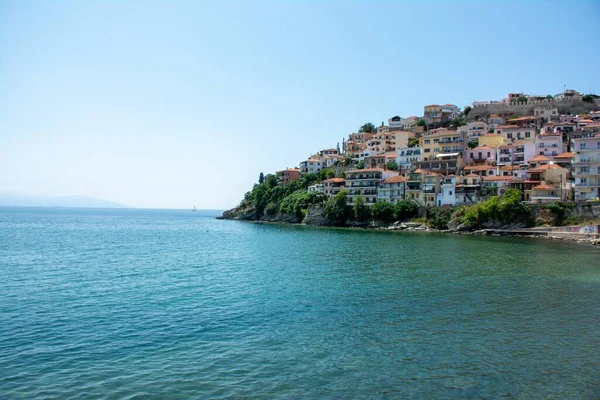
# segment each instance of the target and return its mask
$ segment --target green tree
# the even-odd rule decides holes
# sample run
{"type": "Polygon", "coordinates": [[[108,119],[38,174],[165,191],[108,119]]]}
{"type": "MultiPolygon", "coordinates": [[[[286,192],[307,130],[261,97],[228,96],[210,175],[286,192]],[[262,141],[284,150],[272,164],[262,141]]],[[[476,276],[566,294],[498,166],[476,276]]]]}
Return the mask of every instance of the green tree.
{"type": "Polygon", "coordinates": [[[470,149],[472,149],[478,146],[478,140],[470,140],[468,143],[469,150],[470,149]]]}
{"type": "Polygon", "coordinates": [[[307,210],[310,205],[322,203],[327,198],[323,194],[315,192],[308,192],[302,189],[301,189],[284,198],[280,203],[279,210],[284,213],[291,213],[295,214],[297,218],[301,219],[305,215],[307,210]]]}
{"type": "Polygon", "coordinates": [[[364,169],[365,164],[364,160],[360,160],[356,166],[356,168],[360,170],[360,169],[364,169]]]}
{"type": "Polygon", "coordinates": [[[390,161],[389,160],[386,164],[386,169],[396,171],[400,168],[399,167],[396,161],[394,160],[390,161]]]}
{"type": "Polygon", "coordinates": [[[519,97],[518,97],[517,101],[520,102],[526,102],[524,103],[528,102],[528,98],[525,96],[521,96],[519,97]]]}
{"type": "Polygon", "coordinates": [[[463,111],[464,116],[466,117],[471,112],[472,108],[471,106],[466,106],[464,110],[463,111]]]}
{"type": "Polygon", "coordinates": [[[396,220],[403,221],[417,216],[418,212],[418,206],[413,201],[404,199],[405,200],[399,200],[394,206],[394,217],[396,220]]]}
{"type": "Polygon", "coordinates": [[[264,183],[268,188],[272,188],[277,186],[278,184],[278,177],[274,174],[267,174],[265,178],[264,183]]]}
{"type": "Polygon", "coordinates": [[[274,202],[270,202],[266,205],[265,210],[265,212],[266,214],[271,216],[276,214],[277,212],[277,206],[274,202]]]}
{"type": "Polygon", "coordinates": [[[520,117],[516,114],[512,114],[509,119],[514,119],[520,117]]]}
{"type": "Polygon", "coordinates": [[[353,208],[354,214],[355,219],[361,222],[367,221],[370,216],[370,212],[368,208],[365,204],[363,197],[361,195],[357,195],[354,200],[354,204],[353,208]]]}
{"type": "Polygon", "coordinates": [[[321,181],[335,177],[335,171],[331,168],[324,168],[320,170],[318,175],[319,177],[320,182],[321,181]]]}
{"type": "Polygon", "coordinates": [[[416,122],[416,126],[426,126],[426,123],[424,119],[418,119],[416,122]]]}
{"type": "Polygon", "coordinates": [[[582,98],[583,101],[588,103],[592,103],[594,102],[594,98],[593,95],[589,94],[585,95],[582,98]]]}
{"type": "Polygon", "coordinates": [[[378,220],[384,222],[389,222],[393,220],[394,214],[394,207],[389,203],[381,200],[377,200],[370,208],[371,214],[374,220],[378,220]]]}
{"type": "Polygon", "coordinates": [[[415,147],[419,146],[419,138],[417,137],[410,137],[408,141],[408,146],[411,147],[415,147]]]}
{"type": "Polygon", "coordinates": [[[347,204],[347,196],[348,192],[346,190],[342,190],[327,201],[325,208],[325,215],[329,220],[332,223],[339,226],[343,225],[348,218],[350,214],[350,208],[347,204]]]}
{"type": "Polygon", "coordinates": [[[258,183],[261,184],[264,182],[264,175],[262,171],[259,175],[259,178],[258,183]]]}
{"type": "Polygon", "coordinates": [[[373,133],[376,132],[376,127],[371,123],[369,122],[364,124],[359,128],[359,132],[369,133],[373,133]]]}
{"type": "Polygon", "coordinates": [[[351,156],[347,155],[346,155],[343,161],[343,166],[350,166],[354,163],[354,159],[351,156]]]}
{"type": "Polygon", "coordinates": [[[551,95],[549,94],[545,97],[547,98],[545,99],[552,100],[555,98],[551,95]]]}

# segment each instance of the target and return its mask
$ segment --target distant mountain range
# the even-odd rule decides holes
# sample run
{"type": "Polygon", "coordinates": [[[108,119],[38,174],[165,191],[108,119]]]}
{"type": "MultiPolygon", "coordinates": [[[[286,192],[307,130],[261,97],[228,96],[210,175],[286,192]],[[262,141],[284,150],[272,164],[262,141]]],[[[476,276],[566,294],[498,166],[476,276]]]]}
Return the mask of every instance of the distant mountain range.
{"type": "Polygon", "coordinates": [[[77,195],[71,196],[50,196],[26,195],[7,193],[0,193],[0,206],[20,206],[43,207],[67,207],[90,208],[132,208],[129,206],[109,201],[90,197],[77,195]]]}

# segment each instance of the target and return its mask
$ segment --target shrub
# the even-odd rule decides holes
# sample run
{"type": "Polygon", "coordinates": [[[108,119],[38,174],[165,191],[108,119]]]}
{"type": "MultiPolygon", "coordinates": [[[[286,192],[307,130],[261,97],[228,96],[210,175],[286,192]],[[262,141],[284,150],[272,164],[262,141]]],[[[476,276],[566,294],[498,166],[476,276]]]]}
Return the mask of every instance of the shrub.
{"type": "Polygon", "coordinates": [[[391,170],[397,171],[399,167],[396,161],[388,161],[386,164],[386,169],[391,170]]]}
{"type": "Polygon", "coordinates": [[[393,220],[394,214],[394,208],[391,204],[384,201],[379,200],[374,203],[371,207],[371,214],[374,220],[378,220],[384,222],[389,222],[393,220]]]}
{"type": "Polygon", "coordinates": [[[328,200],[325,207],[325,216],[333,223],[337,225],[343,225],[348,218],[350,214],[350,208],[347,204],[347,190],[342,190],[333,197],[328,200]]]}
{"type": "Polygon", "coordinates": [[[275,215],[277,212],[277,206],[275,203],[271,202],[266,205],[264,212],[268,215],[275,215]]]}
{"type": "Polygon", "coordinates": [[[550,212],[553,216],[554,220],[553,223],[556,227],[562,225],[565,218],[565,215],[567,210],[567,206],[561,202],[556,201],[547,205],[546,207],[550,212]]]}
{"type": "Polygon", "coordinates": [[[448,225],[452,217],[454,210],[448,207],[432,207],[427,209],[427,217],[428,223],[432,228],[441,230],[448,229],[448,225]]]}
{"type": "Polygon", "coordinates": [[[317,204],[323,202],[325,198],[323,194],[312,192],[308,192],[302,189],[301,189],[286,197],[281,201],[279,209],[284,213],[294,213],[298,218],[302,218],[305,214],[308,207],[313,204],[317,204]]]}
{"type": "Polygon", "coordinates": [[[418,206],[413,201],[409,200],[400,200],[395,204],[394,209],[394,217],[396,220],[403,221],[415,217],[418,213],[418,206]]]}
{"type": "Polygon", "coordinates": [[[467,208],[462,219],[463,223],[474,228],[483,226],[485,223],[497,221],[506,224],[510,224],[518,222],[524,222],[526,226],[533,226],[534,222],[534,215],[531,207],[521,203],[521,191],[513,189],[507,189],[501,199],[496,196],[491,197],[485,201],[474,205],[467,208]]]}
{"type": "Polygon", "coordinates": [[[353,209],[355,219],[361,222],[367,221],[368,220],[370,216],[370,212],[368,208],[364,203],[364,200],[361,195],[357,195],[354,200],[354,204],[353,209]]]}

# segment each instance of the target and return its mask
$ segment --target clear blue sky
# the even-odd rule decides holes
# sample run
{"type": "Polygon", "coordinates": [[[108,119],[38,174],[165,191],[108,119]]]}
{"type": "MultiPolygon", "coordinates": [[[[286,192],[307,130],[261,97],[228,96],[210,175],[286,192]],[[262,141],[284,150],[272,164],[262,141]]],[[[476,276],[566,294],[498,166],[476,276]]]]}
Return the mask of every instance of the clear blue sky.
{"type": "Polygon", "coordinates": [[[184,208],[224,208],[236,205],[260,173],[294,166],[313,152],[332,146],[366,121],[378,124],[394,115],[421,115],[425,104],[451,102],[463,107],[475,100],[499,99],[512,90],[536,94],[559,93],[564,86],[586,92],[600,93],[600,3],[596,1],[484,1],[480,2],[322,1],[46,1],[0,0],[0,191],[33,194],[94,196],[139,207],[184,208]]]}

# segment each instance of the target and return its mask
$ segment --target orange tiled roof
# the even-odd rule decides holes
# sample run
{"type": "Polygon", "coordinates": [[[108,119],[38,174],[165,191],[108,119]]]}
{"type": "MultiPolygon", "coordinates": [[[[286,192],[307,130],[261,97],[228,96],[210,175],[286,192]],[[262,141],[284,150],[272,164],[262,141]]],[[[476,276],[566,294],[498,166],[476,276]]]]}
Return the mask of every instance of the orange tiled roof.
{"type": "Polygon", "coordinates": [[[522,117],[514,118],[507,120],[510,121],[522,121],[532,119],[539,119],[539,117],[535,116],[524,116],[522,117]]]}
{"type": "Polygon", "coordinates": [[[430,171],[429,171],[422,169],[419,168],[412,172],[416,173],[420,173],[431,176],[441,176],[440,174],[430,171]]]}
{"type": "Polygon", "coordinates": [[[346,173],[351,173],[370,172],[383,172],[385,171],[381,168],[367,168],[363,169],[359,169],[351,170],[346,171],[346,173]]]}
{"type": "Polygon", "coordinates": [[[550,185],[544,184],[543,184],[533,187],[533,190],[552,190],[556,189],[556,188],[550,185]]]}
{"type": "Polygon", "coordinates": [[[483,177],[483,181],[508,181],[513,179],[513,177],[511,176],[485,176],[487,177],[483,177]]]}
{"type": "Polygon", "coordinates": [[[574,153],[570,152],[565,152],[553,157],[556,159],[557,158],[572,158],[576,155],[574,153]]]}
{"type": "Polygon", "coordinates": [[[405,179],[403,176],[397,175],[399,176],[393,176],[384,180],[382,183],[386,184],[387,183],[400,183],[405,181],[405,179]]]}
{"type": "Polygon", "coordinates": [[[471,174],[464,176],[464,178],[480,178],[480,176],[476,174],[471,174]]]}
{"type": "Polygon", "coordinates": [[[543,155],[539,155],[530,159],[529,162],[537,162],[550,161],[551,159],[543,155]]]}
{"type": "Polygon", "coordinates": [[[497,129],[506,129],[521,128],[517,125],[501,125],[496,128],[497,129]]]}
{"type": "Polygon", "coordinates": [[[345,181],[345,179],[343,178],[332,178],[328,179],[323,181],[323,182],[340,183],[344,183],[345,181]]]}
{"type": "Polygon", "coordinates": [[[478,146],[470,150],[470,151],[483,150],[494,150],[497,148],[495,147],[490,147],[484,144],[485,145],[479,146],[478,146]]]}
{"type": "Polygon", "coordinates": [[[492,166],[485,165],[481,166],[465,166],[463,169],[466,171],[475,171],[473,170],[480,171],[486,171],[491,169],[495,169],[497,167],[492,166]]]}

